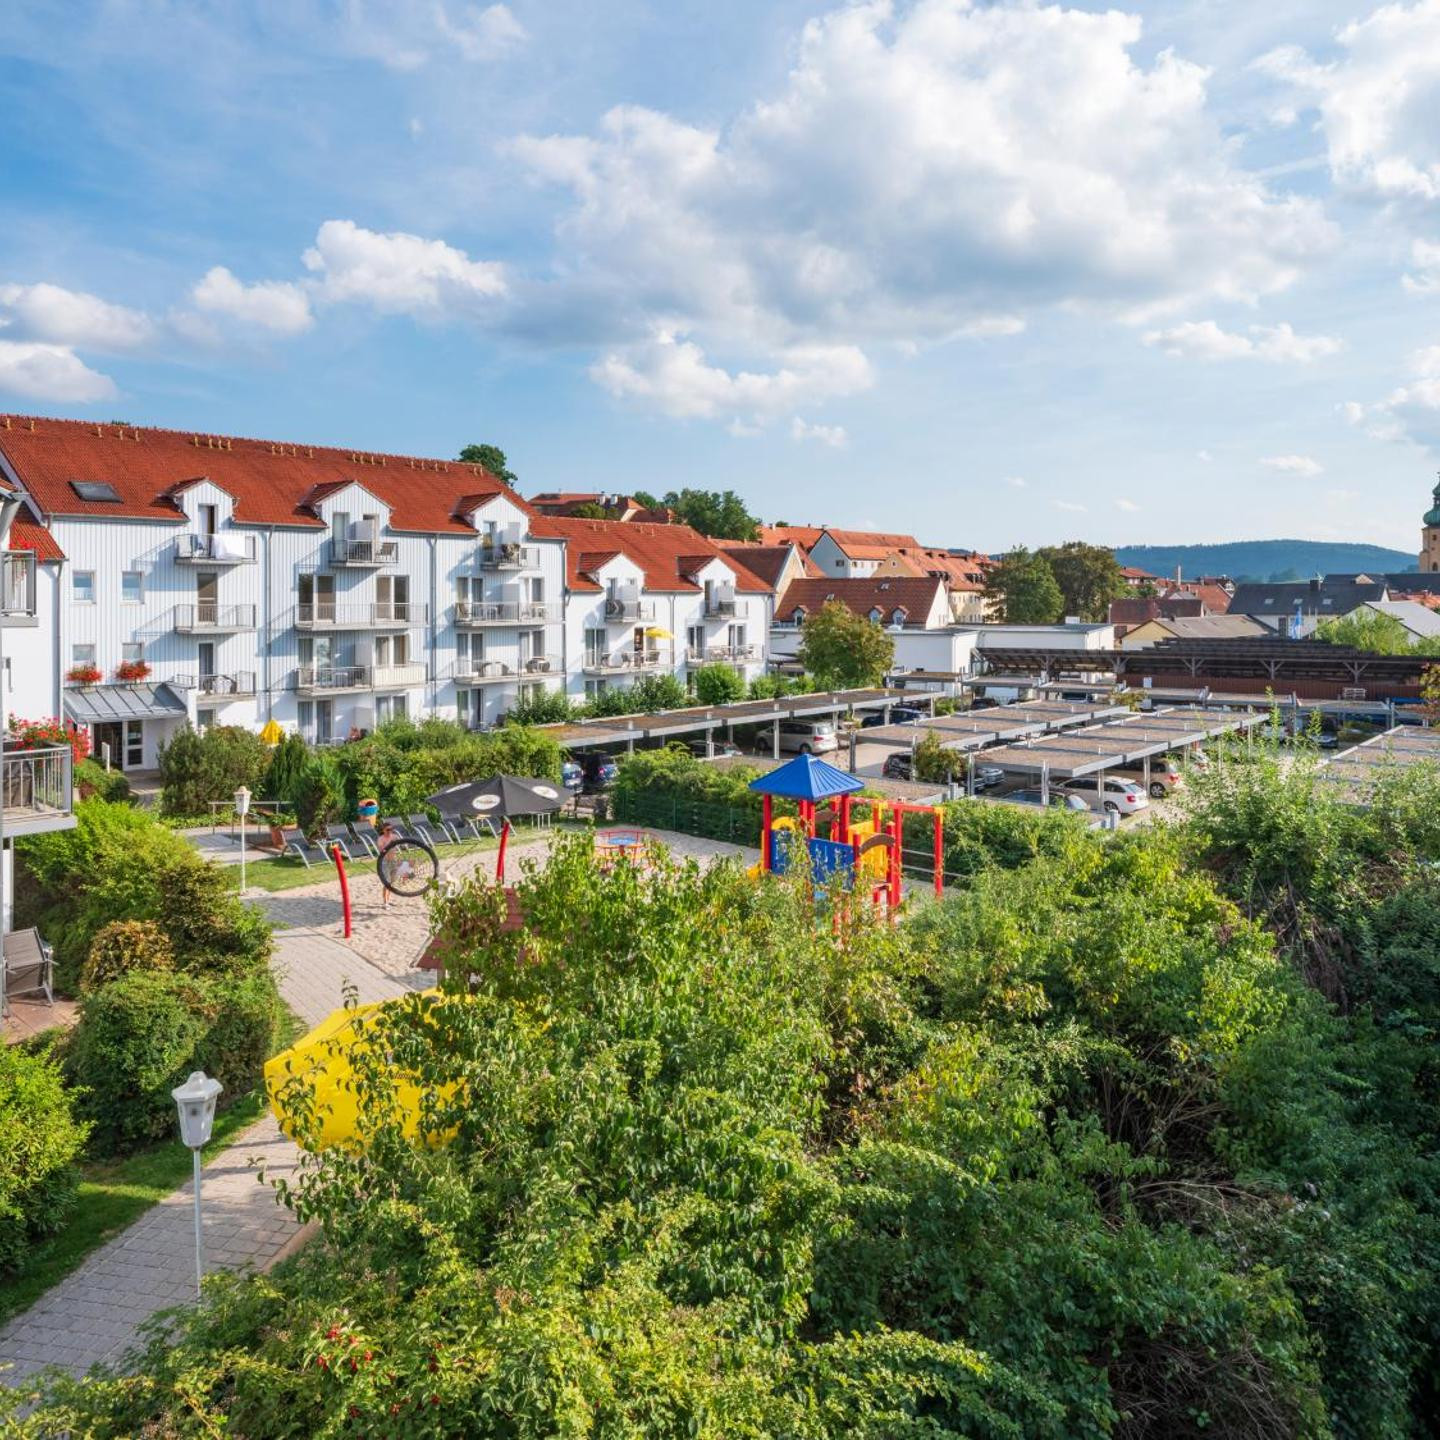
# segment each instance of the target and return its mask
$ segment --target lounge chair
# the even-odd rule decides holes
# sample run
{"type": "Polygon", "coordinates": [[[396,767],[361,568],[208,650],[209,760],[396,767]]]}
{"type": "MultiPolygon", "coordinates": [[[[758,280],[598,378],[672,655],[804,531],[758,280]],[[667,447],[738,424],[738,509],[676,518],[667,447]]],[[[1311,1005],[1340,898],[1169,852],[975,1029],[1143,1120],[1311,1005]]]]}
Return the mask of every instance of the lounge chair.
{"type": "Polygon", "coordinates": [[[297,856],[308,868],[317,861],[322,864],[326,863],[330,858],[322,846],[306,837],[298,829],[285,835],[284,853],[297,856]]]}
{"type": "Polygon", "coordinates": [[[445,822],[454,830],[458,837],[470,836],[478,840],[486,837],[497,838],[498,831],[493,820],[479,815],[471,815],[462,817],[451,816],[445,818],[445,822]]]}
{"type": "Polygon", "coordinates": [[[3,934],[3,948],[0,952],[0,1013],[8,1013],[10,997],[27,994],[43,994],[47,1003],[53,1006],[53,956],[50,948],[34,927],[3,934]]]}
{"type": "Polygon", "coordinates": [[[408,827],[410,831],[433,844],[459,843],[459,833],[443,820],[436,822],[432,821],[425,815],[416,813],[408,817],[408,827]]]}
{"type": "Polygon", "coordinates": [[[332,846],[338,845],[344,858],[348,860],[354,860],[355,838],[345,826],[333,824],[326,827],[324,834],[324,848],[328,855],[332,846]]]}
{"type": "Polygon", "coordinates": [[[363,822],[351,821],[349,827],[352,855],[358,850],[373,857],[378,857],[379,851],[378,833],[373,826],[363,822]]]}

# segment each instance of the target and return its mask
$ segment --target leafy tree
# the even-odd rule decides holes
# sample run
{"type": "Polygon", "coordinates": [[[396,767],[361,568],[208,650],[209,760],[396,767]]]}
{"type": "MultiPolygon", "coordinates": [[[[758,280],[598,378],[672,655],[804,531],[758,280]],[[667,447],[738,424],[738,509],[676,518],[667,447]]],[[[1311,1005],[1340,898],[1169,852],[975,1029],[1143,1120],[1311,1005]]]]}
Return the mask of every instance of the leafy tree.
{"type": "Polygon", "coordinates": [[[700,703],[709,706],[738,702],[745,697],[746,685],[744,678],[734,667],[721,663],[703,665],[692,673],[696,697],[700,703]]]}
{"type": "Polygon", "coordinates": [[[519,701],[506,713],[506,725],[540,725],[566,722],[573,718],[576,708],[564,691],[559,689],[544,689],[531,701],[519,701]]]}
{"type": "Polygon", "coordinates": [[[296,731],[286,735],[274,749],[263,787],[263,798],[276,800],[290,805],[294,805],[297,790],[309,761],[309,748],[303,736],[296,731]]]}
{"type": "Polygon", "coordinates": [[[570,513],[576,518],[584,518],[602,520],[609,518],[609,513],[605,507],[598,502],[588,501],[576,505],[570,513]]]}
{"type": "Polygon", "coordinates": [[[1064,597],[1049,564],[1042,555],[1018,547],[1002,557],[987,573],[983,594],[1001,620],[1014,624],[1048,624],[1057,622],[1064,614],[1064,597]]]}
{"type": "Polygon", "coordinates": [[[1102,621],[1107,618],[1110,601],[1129,593],[1114,552],[1106,547],[1074,541],[1057,546],[1043,547],[1036,553],[1047,562],[1061,593],[1063,602],[1062,613],[1088,621],[1102,621]]]}
{"type": "Polygon", "coordinates": [[[518,476],[509,469],[505,452],[498,447],[490,444],[469,444],[462,448],[457,459],[464,463],[479,465],[506,486],[513,489],[518,485],[518,476]]]}
{"type": "Polygon", "coordinates": [[[1410,633],[1395,616],[1362,607],[1348,615],[1322,621],[1317,627],[1315,634],[1317,639],[1339,646],[1348,646],[1387,655],[1409,654],[1413,648],[1410,633]]]}
{"type": "Polygon", "coordinates": [[[650,713],[681,708],[688,703],[689,698],[684,686],[672,673],[641,675],[632,683],[627,692],[630,711],[650,713]]]}
{"type": "Polygon", "coordinates": [[[759,520],[748,511],[740,497],[732,489],[721,492],[686,488],[682,490],[668,492],[661,503],[674,511],[678,522],[689,525],[707,537],[752,540],[759,536],[759,520]]]}
{"type": "Polygon", "coordinates": [[[821,689],[843,689],[869,687],[879,685],[894,661],[894,640],[880,625],[866,617],[858,615],[842,602],[832,599],[804,621],[797,659],[821,689]]]}
{"type": "Polygon", "coordinates": [[[159,766],[163,784],[161,811],[169,816],[203,816],[209,813],[211,802],[230,802],[236,790],[243,785],[255,791],[262,785],[271,761],[271,752],[254,732],[239,726],[212,726],[202,736],[187,726],[159,749],[159,766]]]}
{"type": "Polygon", "coordinates": [[[1424,667],[1421,678],[1420,689],[1423,712],[1428,723],[1433,728],[1440,728],[1440,665],[1432,664],[1424,667]]]}
{"type": "Polygon", "coordinates": [[[631,498],[639,505],[650,510],[657,510],[663,508],[662,501],[652,493],[644,490],[636,490],[631,492],[631,498]]]}

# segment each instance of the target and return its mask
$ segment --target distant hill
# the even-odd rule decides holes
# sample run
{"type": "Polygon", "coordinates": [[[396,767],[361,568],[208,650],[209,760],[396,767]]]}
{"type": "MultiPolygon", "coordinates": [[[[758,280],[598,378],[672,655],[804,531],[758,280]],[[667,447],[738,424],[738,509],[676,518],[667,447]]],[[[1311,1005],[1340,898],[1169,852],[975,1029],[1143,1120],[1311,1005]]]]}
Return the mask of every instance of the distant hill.
{"type": "Polygon", "coordinates": [[[1235,579],[1270,580],[1307,579],[1317,575],[1366,571],[1403,572],[1416,569],[1418,555],[1369,544],[1321,542],[1279,539],[1204,545],[1137,545],[1116,547],[1115,554],[1120,564],[1139,567],[1161,576],[1173,577],[1180,566],[1184,578],[1192,579],[1202,575],[1227,575],[1235,579]]]}

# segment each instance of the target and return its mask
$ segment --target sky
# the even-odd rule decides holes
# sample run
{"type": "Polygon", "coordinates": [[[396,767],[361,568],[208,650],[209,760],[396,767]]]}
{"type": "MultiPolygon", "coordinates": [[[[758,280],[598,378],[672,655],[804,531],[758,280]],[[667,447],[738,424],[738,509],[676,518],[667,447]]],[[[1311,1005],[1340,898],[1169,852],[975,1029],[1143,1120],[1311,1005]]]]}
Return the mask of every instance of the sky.
{"type": "Polygon", "coordinates": [[[1303,0],[1154,0],[1130,5],[802,0],[329,0],[8,0],[0,55],[0,410],[443,456],[473,441],[502,446],[523,491],[734,488],[763,519],[914,532],[923,542],[996,550],[1076,538],[1123,545],[1282,537],[1370,541],[1413,551],[1440,459],[1440,0],[1374,5],[1303,0]]]}

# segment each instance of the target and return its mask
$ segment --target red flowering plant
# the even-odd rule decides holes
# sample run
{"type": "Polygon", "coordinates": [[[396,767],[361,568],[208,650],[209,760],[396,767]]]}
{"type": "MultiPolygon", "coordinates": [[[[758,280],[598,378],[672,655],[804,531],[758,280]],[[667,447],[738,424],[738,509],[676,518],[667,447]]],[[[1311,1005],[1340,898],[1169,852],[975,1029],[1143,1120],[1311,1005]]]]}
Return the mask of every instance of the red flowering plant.
{"type": "Polygon", "coordinates": [[[152,671],[148,663],[142,660],[135,660],[121,662],[114,671],[116,681],[123,683],[134,683],[146,680],[152,671]]]}
{"type": "Polygon", "coordinates": [[[8,748],[16,750],[30,750],[70,745],[75,762],[83,761],[89,756],[90,744],[88,731],[74,728],[57,718],[34,720],[20,719],[12,713],[8,718],[6,743],[8,748]]]}
{"type": "Polygon", "coordinates": [[[66,673],[66,679],[69,684],[85,685],[98,683],[102,677],[102,673],[97,665],[87,662],[72,666],[66,673]]]}

